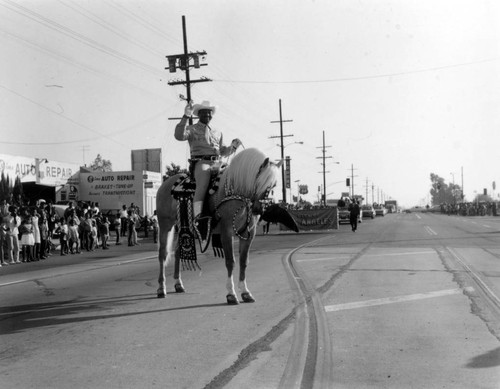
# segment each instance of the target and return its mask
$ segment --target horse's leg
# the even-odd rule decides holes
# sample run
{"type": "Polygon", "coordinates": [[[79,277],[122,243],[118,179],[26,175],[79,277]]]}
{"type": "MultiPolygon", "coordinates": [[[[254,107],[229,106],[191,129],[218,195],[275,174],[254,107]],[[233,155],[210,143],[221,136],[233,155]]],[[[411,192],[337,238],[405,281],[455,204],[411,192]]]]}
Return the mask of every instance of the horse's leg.
{"type": "Polygon", "coordinates": [[[167,263],[167,243],[169,236],[170,232],[168,228],[168,224],[165,220],[159,219],[159,261],[160,269],[159,276],[158,280],[159,286],[157,290],[157,298],[166,298],[165,268],[167,263]]]}
{"type": "Polygon", "coordinates": [[[221,226],[221,240],[224,252],[225,257],[225,261],[227,272],[227,276],[226,287],[227,291],[226,300],[229,305],[235,305],[239,304],[236,294],[235,288],[233,280],[233,272],[235,265],[233,243],[232,230],[232,226],[221,226]]]}
{"type": "Polygon", "coordinates": [[[249,262],[249,253],[250,247],[255,235],[255,227],[251,233],[250,231],[250,236],[246,241],[240,238],[239,245],[240,268],[239,275],[239,288],[243,302],[250,303],[256,302],[251,293],[248,289],[246,282],[246,270],[248,266],[249,262]]]}
{"type": "Polygon", "coordinates": [[[174,284],[175,292],[178,293],[182,293],[186,292],[181,279],[180,260],[180,248],[177,244],[176,246],[175,253],[174,274],[174,284]]]}

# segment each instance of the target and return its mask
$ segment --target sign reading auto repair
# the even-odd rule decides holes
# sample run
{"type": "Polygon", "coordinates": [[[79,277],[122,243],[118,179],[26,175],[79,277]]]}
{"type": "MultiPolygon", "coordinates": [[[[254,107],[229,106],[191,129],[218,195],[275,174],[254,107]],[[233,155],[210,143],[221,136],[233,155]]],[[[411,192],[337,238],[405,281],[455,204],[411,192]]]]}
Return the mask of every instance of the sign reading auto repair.
{"type": "Polygon", "coordinates": [[[132,172],[106,172],[80,173],[80,199],[87,201],[98,202],[102,209],[115,209],[117,200],[123,204],[138,203],[138,199],[142,199],[143,178],[141,172],[132,172]]]}
{"type": "Polygon", "coordinates": [[[78,184],[79,165],[52,161],[38,159],[38,176],[37,183],[43,185],[52,186],[56,186],[70,184],[78,184]]]}

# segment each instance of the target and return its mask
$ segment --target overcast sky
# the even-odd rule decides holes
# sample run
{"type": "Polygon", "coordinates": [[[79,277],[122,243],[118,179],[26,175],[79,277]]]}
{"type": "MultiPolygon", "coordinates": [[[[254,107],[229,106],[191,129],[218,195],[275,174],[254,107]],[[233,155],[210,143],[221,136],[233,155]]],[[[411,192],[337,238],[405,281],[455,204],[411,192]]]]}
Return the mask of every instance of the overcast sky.
{"type": "MultiPolygon", "coordinates": [[[[183,79],[183,73],[168,73],[166,55],[183,53],[182,16],[186,18],[189,51],[207,51],[206,66],[191,72],[192,78],[208,77],[214,81],[196,84],[191,91],[195,103],[208,100],[219,108],[211,124],[223,131],[226,142],[239,137],[246,148],[258,147],[273,159],[280,158],[279,133],[279,103],[281,99],[284,123],[286,152],[292,159],[292,195],[296,195],[298,182],[309,187],[309,200],[316,200],[318,187],[323,184],[322,148],[324,131],[326,151],[326,190],[328,198],[338,198],[346,189],[344,179],[354,173],[355,192],[376,199],[381,192],[407,206],[426,204],[430,187],[430,173],[438,174],[448,182],[462,183],[462,166],[466,198],[472,200],[475,191],[492,190],[492,181],[500,183],[500,66],[500,2],[493,0],[394,0],[378,1],[330,0],[242,1],[60,0],[0,0],[0,39],[2,50],[0,65],[0,153],[43,158],[87,165],[99,154],[112,161],[114,170],[130,170],[130,149],[163,148],[163,166],[173,162],[185,167],[189,155],[187,143],[174,140],[175,121],[168,119],[181,116],[185,104],[178,96],[185,93],[184,86],[168,86],[168,80],[183,79]]],[[[281,185],[274,192],[281,198],[281,185]]]]}

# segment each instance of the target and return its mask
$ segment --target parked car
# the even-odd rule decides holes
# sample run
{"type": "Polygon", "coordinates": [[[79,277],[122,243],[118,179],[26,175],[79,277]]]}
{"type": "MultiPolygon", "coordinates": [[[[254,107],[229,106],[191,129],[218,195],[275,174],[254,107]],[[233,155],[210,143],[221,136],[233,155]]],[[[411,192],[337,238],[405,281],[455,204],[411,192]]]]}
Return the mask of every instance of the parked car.
{"type": "Polygon", "coordinates": [[[374,208],[375,210],[375,215],[378,216],[385,216],[385,215],[387,212],[386,208],[382,206],[378,206],[374,208]]]}
{"type": "Polygon", "coordinates": [[[362,216],[365,217],[369,218],[374,219],[376,214],[375,211],[375,210],[372,205],[363,205],[361,210],[362,212],[362,216]]]}

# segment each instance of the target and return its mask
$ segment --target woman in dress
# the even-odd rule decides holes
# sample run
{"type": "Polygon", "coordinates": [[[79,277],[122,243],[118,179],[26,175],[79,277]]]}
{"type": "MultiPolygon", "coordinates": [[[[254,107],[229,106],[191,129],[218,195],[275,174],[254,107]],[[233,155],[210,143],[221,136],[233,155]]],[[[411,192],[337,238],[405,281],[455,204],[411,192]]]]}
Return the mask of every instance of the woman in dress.
{"type": "Polygon", "coordinates": [[[22,252],[22,262],[30,262],[34,261],[33,253],[33,249],[35,242],[33,231],[32,218],[30,214],[26,214],[22,221],[20,228],[22,252]]]}
{"type": "Polygon", "coordinates": [[[34,247],[34,260],[38,261],[39,259],[40,261],[41,253],[41,249],[40,251],[41,243],[41,239],[39,225],[39,215],[36,209],[33,212],[32,221],[34,238],[35,242],[34,247]]]}

